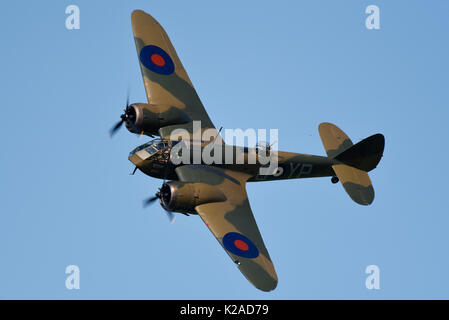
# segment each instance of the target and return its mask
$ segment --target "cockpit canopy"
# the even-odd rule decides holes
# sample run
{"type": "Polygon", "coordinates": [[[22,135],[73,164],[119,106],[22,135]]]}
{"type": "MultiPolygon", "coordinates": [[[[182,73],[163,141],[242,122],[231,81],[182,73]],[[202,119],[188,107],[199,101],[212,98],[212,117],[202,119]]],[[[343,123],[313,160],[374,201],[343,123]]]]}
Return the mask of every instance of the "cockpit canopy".
{"type": "Polygon", "coordinates": [[[142,159],[145,159],[151,156],[160,151],[165,152],[163,151],[169,150],[172,144],[171,141],[162,139],[154,139],[140,146],[139,146],[132,151],[131,151],[129,156],[131,156],[137,153],[142,159]]]}

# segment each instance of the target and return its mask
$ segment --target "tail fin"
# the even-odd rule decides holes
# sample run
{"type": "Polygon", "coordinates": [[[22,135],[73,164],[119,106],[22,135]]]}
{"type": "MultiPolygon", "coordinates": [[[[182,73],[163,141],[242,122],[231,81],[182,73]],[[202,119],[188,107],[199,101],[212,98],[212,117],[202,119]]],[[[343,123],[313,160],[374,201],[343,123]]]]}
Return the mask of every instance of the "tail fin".
{"type": "Polygon", "coordinates": [[[374,169],[380,161],[383,154],[384,146],[384,136],[381,134],[375,134],[361,141],[342,152],[335,157],[335,159],[340,161],[343,163],[361,170],[368,172],[374,169]]]}
{"type": "Polygon", "coordinates": [[[332,166],[333,169],[349,196],[357,203],[363,205],[368,205],[372,203],[374,199],[374,190],[371,181],[367,172],[375,168],[379,162],[382,156],[384,148],[384,136],[381,134],[376,134],[365,139],[354,145],[348,136],[338,127],[330,123],[321,123],[319,126],[319,132],[328,157],[339,161],[332,166]]]}

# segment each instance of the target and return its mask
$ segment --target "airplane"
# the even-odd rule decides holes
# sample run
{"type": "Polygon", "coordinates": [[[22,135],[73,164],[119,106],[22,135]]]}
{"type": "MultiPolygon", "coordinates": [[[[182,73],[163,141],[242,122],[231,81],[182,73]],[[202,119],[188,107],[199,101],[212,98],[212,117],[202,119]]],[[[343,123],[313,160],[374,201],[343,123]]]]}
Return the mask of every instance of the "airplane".
{"type": "MultiPolygon", "coordinates": [[[[158,200],[172,221],[174,212],[190,215],[198,215],[249,282],[262,291],[270,291],[276,288],[278,279],[274,266],[256,223],[247,196],[245,183],[299,178],[330,177],[332,183],[340,182],[351,199],[361,205],[370,205],[374,199],[374,190],[368,173],[377,166],[383,154],[385,141],[383,134],[375,134],[355,144],[340,128],[330,123],[321,123],[318,128],[327,156],[322,156],[270,150],[269,146],[258,146],[251,148],[234,146],[225,143],[210,119],[165,30],[152,16],[140,10],[134,10],[131,16],[132,28],[148,103],[126,103],[121,119],[110,131],[112,137],[124,123],[129,132],[156,138],[130,151],[129,159],[135,166],[134,172],[138,169],[146,175],[163,180],[163,184],[154,196],[146,200],[145,205],[158,200]],[[210,143],[225,153],[231,150],[234,160],[238,151],[247,159],[249,155],[256,153],[256,163],[207,163],[201,159],[199,163],[173,163],[172,152],[180,143],[180,139],[172,139],[172,132],[178,129],[190,133],[187,147],[204,149],[210,143]],[[270,174],[260,174],[262,165],[258,158],[263,154],[277,154],[278,167],[270,174]],[[201,128],[195,127],[195,121],[201,121],[201,128]],[[202,136],[208,131],[209,138],[202,136]]],[[[193,159],[190,153],[187,158],[193,159]]]]}

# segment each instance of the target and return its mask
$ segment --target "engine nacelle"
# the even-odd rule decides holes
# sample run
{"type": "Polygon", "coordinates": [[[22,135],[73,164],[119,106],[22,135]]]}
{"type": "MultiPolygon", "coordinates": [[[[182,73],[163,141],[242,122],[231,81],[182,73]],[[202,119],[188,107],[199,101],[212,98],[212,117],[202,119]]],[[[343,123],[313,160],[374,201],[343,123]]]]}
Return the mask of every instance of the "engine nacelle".
{"type": "Polygon", "coordinates": [[[158,105],[153,105],[142,103],[134,103],[129,106],[127,111],[128,117],[126,122],[126,126],[129,131],[138,134],[142,133],[149,135],[158,135],[158,130],[163,127],[171,125],[184,124],[192,121],[189,115],[181,109],[172,106],[158,105]]]}
{"type": "Polygon", "coordinates": [[[170,181],[163,184],[160,190],[160,201],[165,210],[184,213],[195,213],[195,207],[202,204],[225,201],[226,197],[221,190],[216,187],[215,186],[203,183],[188,183],[177,181],[170,181]]]}

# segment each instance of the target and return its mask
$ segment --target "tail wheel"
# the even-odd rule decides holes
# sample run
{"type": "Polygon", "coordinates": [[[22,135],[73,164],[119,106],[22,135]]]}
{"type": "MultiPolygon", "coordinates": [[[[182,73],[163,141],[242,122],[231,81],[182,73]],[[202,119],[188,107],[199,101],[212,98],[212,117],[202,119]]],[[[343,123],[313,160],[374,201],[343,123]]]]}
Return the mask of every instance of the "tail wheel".
{"type": "Polygon", "coordinates": [[[337,176],[333,176],[331,179],[331,181],[334,185],[335,184],[339,182],[339,178],[337,176]]]}

